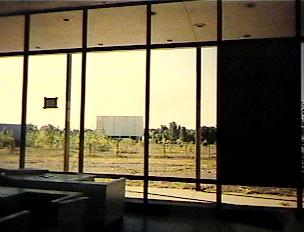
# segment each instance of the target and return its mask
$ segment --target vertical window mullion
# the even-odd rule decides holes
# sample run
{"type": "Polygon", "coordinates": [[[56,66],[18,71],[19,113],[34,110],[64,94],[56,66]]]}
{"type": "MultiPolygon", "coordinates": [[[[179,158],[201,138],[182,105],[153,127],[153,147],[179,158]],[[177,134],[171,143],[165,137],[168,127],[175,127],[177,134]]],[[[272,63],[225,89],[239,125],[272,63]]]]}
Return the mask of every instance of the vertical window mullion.
{"type": "Polygon", "coordinates": [[[85,113],[85,105],[86,85],[86,73],[87,53],[87,40],[88,20],[88,10],[84,8],[83,12],[82,39],[82,60],[81,81],[81,100],[80,121],[80,125],[79,146],[79,155],[78,172],[82,173],[84,169],[84,133],[85,113]]]}
{"type": "MultiPolygon", "coordinates": [[[[222,0],[217,0],[217,41],[218,45],[217,50],[217,101],[221,100],[221,86],[218,85],[218,79],[220,78],[221,72],[221,67],[220,63],[221,59],[222,34],[223,25],[222,10],[222,0]]],[[[221,169],[220,165],[221,161],[221,153],[220,146],[218,146],[218,144],[222,141],[218,141],[218,142],[216,146],[217,146],[216,165],[216,177],[217,181],[216,188],[216,202],[217,208],[221,208],[222,200],[222,192],[221,173],[220,169],[221,169]]],[[[218,129],[220,126],[220,122],[218,121],[218,117],[221,113],[221,109],[219,108],[219,104],[217,103],[217,125],[218,129]]],[[[217,139],[219,139],[219,136],[217,136],[217,139]]],[[[218,132],[220,130],[217,130],[217,134],[218,132]]]]}
{"type": "Polygon", "coordinates": [[[146,52],[146,86],[145,92],[146,90],[145,99],[145,119],[144,140],[144,189],[143,200],[146,205],[148,202],[148,191],[149,179],[148,181],[149,175],[149,132],[150,110],[150,90],[151,58],[151,5],[149,2],[147,5],[147,11],[146,38],[146,47],[147,45],[146,52]]]}
{"type": "MultiPolygon", "coordinates": [[[[201,47],[197,47],[196,50],[196,179],[200,179],[201,177],[201,47]]],[[[198,181],[196,184],[196,190],[200,192],[200,184],[198,181]]]]}
{"type": "Polygon", "coordinates": [[[23,67],[23,77],[22,98],[22,105],[21,126],[21,136],[20,140],[21,142],[20,147],[19,168],[24,168],[25,166],[26,141],[26,128],[27,108],[27,101],[28,81],[28,74],[29,56],[29,52],[30,32],[30,14],[26,14],[25,16],[24,37],[24,46],[23,67]]]}

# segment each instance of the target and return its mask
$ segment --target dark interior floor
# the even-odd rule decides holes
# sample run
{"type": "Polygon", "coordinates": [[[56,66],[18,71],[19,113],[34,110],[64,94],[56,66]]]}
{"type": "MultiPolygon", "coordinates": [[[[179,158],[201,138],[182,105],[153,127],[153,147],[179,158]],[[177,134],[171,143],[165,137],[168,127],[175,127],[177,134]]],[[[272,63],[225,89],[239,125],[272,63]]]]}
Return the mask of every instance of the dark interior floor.
{"type": "Polygon", "coordinates": [[[110,232],[166,232],[170,231],[175,232],[218,232],[270,232],[274,231],[299,232],[304,232],[304,214],[297,214],[294,209],[271,208],[225,205],[224,204],[222,210],[218,211],[213,206],[185,206],[172,204],[165,206],[159,202],[155,204],[153,203],[148,209],[138,205],[128,203],[126,213],[123,220],[119,223],[108,227],[103,231],[110,232]]]}

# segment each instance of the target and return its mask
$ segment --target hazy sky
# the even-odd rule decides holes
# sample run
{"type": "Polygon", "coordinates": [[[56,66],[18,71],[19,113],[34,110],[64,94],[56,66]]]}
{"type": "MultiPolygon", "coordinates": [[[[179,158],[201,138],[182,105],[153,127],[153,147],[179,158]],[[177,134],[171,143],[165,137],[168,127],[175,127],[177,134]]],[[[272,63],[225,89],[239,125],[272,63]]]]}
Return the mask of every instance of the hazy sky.
{"type": "MultiPolygon", "coordinates": [[[[145,108],[145,51],[117,51],[110,52],[89,53],[87,63],[86,105],[85,128],[96,129],[96,116],[144,116],[145,108]]],[[[171,49],[153,50],[151,56],[151,85],[150,128],[157,128],[163,124],[167,125],[173,121],[188,128],[195,128],[196,102],[196,74],[195,47],[185,49],[171,49]]],[[[64,128],[65,111],[66,61],[66,55],[42,55],[29,57],[29,70],[27,122],[40,126],[47,124],[51,124],[64,128]],[[43,109],[44,97],[58,97],[58,109],[43,109]]],[[[1,123],[9,123],[20,124],[21,111],[22,75],[22,57],[0,58],[0,89],[2,112],[0,119],[1,123]]],[[[202,49],[202,125],[216,126],[216,48],[212,47],[202,49]]],[[[71,128],[79,128],[80,97],[81,69],[81,54],[73,54],[72,80],[71,128]]]]}

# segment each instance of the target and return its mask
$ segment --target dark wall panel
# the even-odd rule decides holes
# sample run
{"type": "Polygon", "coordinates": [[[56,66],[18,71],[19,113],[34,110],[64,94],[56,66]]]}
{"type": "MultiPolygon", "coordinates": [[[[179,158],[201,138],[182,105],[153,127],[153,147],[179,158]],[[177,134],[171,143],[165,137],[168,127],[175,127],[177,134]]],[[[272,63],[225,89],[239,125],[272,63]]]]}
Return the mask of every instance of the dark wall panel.
{"type": "Polygon", "coordinates": [[[218,146],[220,154],[219,177],[224,184],[256,185],[271,185],[290,186],[295,185],[299,177],[300,127],[300,78],[297,65],[298,47],[293,39],[276,39],[274,40],[264,40],[229,42],[224,42],[220,48],[218,86],[219,95],[218,102],[218,146]]]}

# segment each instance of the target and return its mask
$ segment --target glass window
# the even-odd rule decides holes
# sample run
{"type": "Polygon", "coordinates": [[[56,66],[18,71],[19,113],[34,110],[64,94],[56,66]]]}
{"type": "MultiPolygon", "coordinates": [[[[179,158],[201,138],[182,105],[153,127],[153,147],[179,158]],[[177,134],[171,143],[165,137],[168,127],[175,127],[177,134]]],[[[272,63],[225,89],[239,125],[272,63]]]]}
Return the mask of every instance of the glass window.
{"type": "Polygon", "coordinates": [[[0,17],[0,52],[6,52],[23,51],[24,47],[24,16],[10,16],[8,17],[0,17]]]}
{"type": "Polygon", "coordinates": [[[261,38],[286,37],[295,36],[295,0],[287,1],[249,1],[223,1],[223,39],[227,40],[240,39],[261,38]]]}
{"type": "Polygon", "coordinates": [[[66,77],[66,55],[40,55],[38,56],[30,56],[29,61],[28,99],[27,108],[27,122],[28,128],[27,132],[26,163],[26,168],[46,168],[44,169],[63,171],[64,132],[65,121],[66,77]],[[44,97],[51,98],[57,98],[57,108],[44,108],[44,97]]]}
{"type": "Polygon", "coordinates": [[[202,138],[201,155],[201,174],[202,178],[212,179],[216,179],[216,133],[217,127],[216,123],[217,109],[217,58],[217,47],[205,47],[201,49],[202,56],[201,63],[202,74],[201,77],[201,134],[202,138]]]}
{"type": "Polygon", "coordinates": [[[143,133],[145,109],[145,51],[116,51],[114,52],[109,52],[89,53],[87,63],[86,102],[85,131],[85,153],[84,168],[85,172],[143,175],[143,133]]]}
{"type": "Polygon", "coordinates": [[[191,42],[210,41],[216,40],[217,36],[217,5],[216,1],[207,1],[190,1],[174,3],[156,4],[152,6],[152,43],[157,43],[191,42]]]}
{"type": "Polygon", "coordinates": [[[28,128],[27,132],[26,155],[26,167],[35,168],[43,168],[51,170],[62,171],[64,163],[64,157],[65,145],[68,149],[66,151],[69,158],[69,171],[78,171],[79,131],[80,119],[81,71],[81,54],[71,54],[71,69],[70,90],[70,95],[69,99],[66,98],[67,74],[67,54],[61,54],[59,55],[47,55],[31,56],[29,60],[28,102],[27,107],[27,124],[28,128]],[[70,131],[65,141],[65,133],[66,127],[65,123],[66,113],[66,100],[69,100],[70,112],[70,131]],[[53,98],[57,99],[57,106],[54,108],[44,108],[44,104],[45,98],[53,98]]]}
{"type": "Polygon", "coordinates": [[[37,50],[56,49],[73,48],[77,48],[82,47],[82,11],[68,11],[66,12],[47,13],[41,14],[35,14],[31,16],[31,21],[30,50],[37,50]]]}
{"type": "Polygon", "coordinates": [[[196,96],[196,50],[192,48],[187,49],[163,49],[152,50],[151,55],[151,93],[150,116],[150,168],[149,166],[150,175],[157,176],[195,177],[195,139],[196,96]]]}
{"type": "Polygon", "coordinates": [[[21,126],[22,93],[22,87],[23,57],[7,57],[5,58],[0,58],[0,103],[2,111],[0,115],[0,167],[5,168],[19,168],[19,150],[20,146],[21,126]]]}
{"type": "Polygon", "coordinates": [[[69,171],[78,172],[78,166],[79,144],[79,138],[80,118],[81,96],[81,80],[82,58],[82,54],[76,53],[78,54],[72,54],[72,69],[71,82],[70,117],[70,138],[69,161],[69,171]]]}
{"type": "Polygon", "coordinates": [[[91,10],[89,12],[88,37],[88,47],[108,46],[121,45],[129,45],[146,44],[146,6],[133,6],[131,7],[127,7],[107,8],[91,10]]]}

